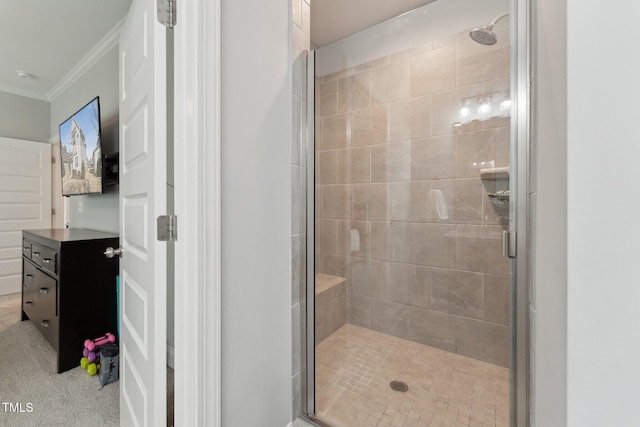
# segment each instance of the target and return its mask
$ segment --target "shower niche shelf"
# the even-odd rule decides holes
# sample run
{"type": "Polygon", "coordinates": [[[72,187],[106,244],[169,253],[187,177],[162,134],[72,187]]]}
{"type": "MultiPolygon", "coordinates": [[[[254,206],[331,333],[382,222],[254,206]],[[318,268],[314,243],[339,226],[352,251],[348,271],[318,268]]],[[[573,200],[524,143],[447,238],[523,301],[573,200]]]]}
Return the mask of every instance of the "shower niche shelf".
{"type": "Polygon", "coordinates": [[[480,170],[481,179],[489,180],[502,179],[508,179],[510,172],[510,166],[505,167],[491,168],[484,168],[480,170]]]}

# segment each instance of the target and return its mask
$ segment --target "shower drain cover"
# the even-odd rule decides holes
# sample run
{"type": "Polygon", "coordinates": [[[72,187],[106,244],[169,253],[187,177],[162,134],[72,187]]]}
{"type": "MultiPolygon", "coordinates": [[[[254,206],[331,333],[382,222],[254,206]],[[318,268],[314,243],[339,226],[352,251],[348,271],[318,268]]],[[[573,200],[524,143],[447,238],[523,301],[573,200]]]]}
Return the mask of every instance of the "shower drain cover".
{"type": "Polygon", "coordinates": [[[391,381],[390,386],[392,390],[400,392],[407,392],[409,388],[407,384],[401,381],[393,380],[395,381],[391,381]]]}

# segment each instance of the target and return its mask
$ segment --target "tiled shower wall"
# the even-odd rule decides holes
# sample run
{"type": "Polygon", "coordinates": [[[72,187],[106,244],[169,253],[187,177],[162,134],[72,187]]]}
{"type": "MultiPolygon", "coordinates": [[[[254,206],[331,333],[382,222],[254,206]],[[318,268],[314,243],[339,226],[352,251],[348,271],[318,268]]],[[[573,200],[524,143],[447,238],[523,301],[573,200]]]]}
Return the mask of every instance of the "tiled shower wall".
{"type": "Polygon", "coordinates": [[[509,363],[509,262],[501,254],[501,232],[507,228],[508,203],[489,199],[488,192],[508,189],[508,179],[480,179],[480,168],[509,166],[509,117],[501,117],[461,124],[460,111],[466,100],[473,103],[495,93],[508,96],[510,81],[508,20],[503,20],[495,30],[500,40],[495,46],[482,46],[470,40],[467,32],[350,68],[318,79],[316,85],[316,262],[318,272],[348,278],[347,318],[350,323],[503,366],[509,363]]]}
{"type": "Polygon", "coordinates": [[[306,239],[305,235],[306,225],[305,195],[306,157],[306,140],[303,136],[306,132],[306,57],[304,53],[310,46],[310,0],[292,0],[291,50],[292,72],[292,134],[291,157],[291,179],[292,187],[291,204],[292,208],[291,215],[291,298],[292,366],[291,370],[292,380],[292,409],[291,420],[296,419],[301,410],[301,289],[306,281],[306,239]]]}

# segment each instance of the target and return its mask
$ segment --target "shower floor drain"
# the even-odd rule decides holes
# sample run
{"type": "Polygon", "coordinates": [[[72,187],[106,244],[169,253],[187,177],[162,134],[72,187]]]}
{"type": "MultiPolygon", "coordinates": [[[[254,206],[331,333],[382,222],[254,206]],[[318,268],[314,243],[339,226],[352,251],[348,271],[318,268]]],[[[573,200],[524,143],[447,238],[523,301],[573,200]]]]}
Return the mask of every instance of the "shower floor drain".
{"type": "Polygon", "coordinates": [[[390,386],[392,390],[400,392],[407,392],[409,388],[407,384],[401,381],[393,380],[395,381],[391,381],[390,386]]]}

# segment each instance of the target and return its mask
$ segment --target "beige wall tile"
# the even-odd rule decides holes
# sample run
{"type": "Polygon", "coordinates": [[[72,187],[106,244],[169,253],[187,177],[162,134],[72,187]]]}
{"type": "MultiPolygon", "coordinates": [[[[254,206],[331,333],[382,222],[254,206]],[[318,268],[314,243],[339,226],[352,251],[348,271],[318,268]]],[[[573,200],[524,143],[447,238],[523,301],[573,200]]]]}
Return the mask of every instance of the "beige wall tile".
{"type": "Polygon", "coordinates": [[[484,314],[483,307],[483,274],[461,271],[440,269],[434,268],[432,271],[432,292],[431,307],[435,310],[466,317],[482,319],[484,314]]]}
{"type": "Polygon", "coordinates": [[[411,237],[411,225],[407,223],[400,223],[394,222],[390,223],[384,222],[373,222],[371,225],[371,256],[376,259],[389,261],[404,262],[410,262],[412,253],[410,245],[411,237]]]}
{"type": "Polygon", "coordinates": [[[463,270],[496,274],[509,275],[509,258],[502,257],[502,248],[501,243],[503,227],[499,226],[471,226],[461,225],[457,227],[457,239],[456,268],[463,270]]]}
{"type": "Polygon", "coordinates": [[[465,99],[478,96],[483,95],[483,89],[481,84],[460,88],[434,94],[432,98],[432,134],[433,136],[464,132],[483,129],[480,121],[475,121],[455,128],[454,124],[461,121],[460,111],[463,105],[465,99]]]}
{"type": "Polygon", "coordinates": [[[509,190],[509,180],[505,178],[506,179],[488,180],[482,180],[482,194],[483,224],[492,225],[490,224],[507,226],[509,219],[509,201],[498,200],[494,198],[490,198],[488,195],[490,192],[505,191],[509,190]]]}
{"type": "Polygon", "coordinates": [[[371,182],[371,147],[360,147],[350,149],[340,150],[338,154],[338,182],[346,184],[361,183],[367,183],[371,182]]]}
{"type": "Polygon", "coordinates": [[[405,181],[411,178],[411,141],[399,142],[374,146],[371,149],[371,181],[376,182],[405,181]]]}
{"type": "Polygon", "coordinates": [[[384,143],[388,141],[388,105],[379,105],[374,107],[356,111],[353,114],[353,123],[351,127],[352,147],[384,143]]]}
{"type": "Polygon", "coordinates": [[[311,19],[311,11],[310,6],[307,2],[303,1],[302,4],[302,29],[304,37],[304,41],[306,49],[310,48],[311,19]]]}
{"type": "Polygon", "coordinates": [[[322,117],[332,116],[338,114],[337,99],[338,81],[332,81],[327,83],[316,83],[316,114],[322,117]]]}
{"type": "Polygon", "coordinates": [[[447,136],[435,137],[411,141],[411,180],[422,180],[452,178],[456,177],[456,146],[454,138],[451,134],[447,136]]]}
{"type": "Polygon", "coordinates": [[[292,235],[291,239],[291,304],[292,306],[300,302],[300,286],[303,272],[302,265],[306,260],[303,256],[302,247],[306,243],[302,235],[292,235]]]}
{"type": "Polygon", "coordinates": [[[341,113],[366,108],[371,106],[371,91],[370,84],[371,80],[369,71],[365,71],[338,80],[338,90],[337,95],[338,109],[338,113],[341,113]]]}
{"type": "Polygon", "coordinates": [[[458,86],[463,86],[476,83],[508,77],[510,72],[510,49],[508,27],[503,27],[502,22],[493,29],[498,37],[498,43],[492,46],[487,46],[479,44],[469,38],[460,40],[457,44],[457,66],[456,73],[458,86]]]}
{"type": "Polygon", "coordinates": [[[390,104],[389,123],[389,141],[397,141],[421,138],[427,137],[431,135],[431,96],[422,96],[403,100],[390,104]]]}
{"type": "Polygon", "coordinates": [[[466,356],[502,366],[507,367],[509,364],[509,353],[510,331],[509,327],[472,319],[456,317],[456,343],[457,353],[466,356]]]}
{"type": "Polygon", "coordinates": [[[434,45],[430,42],[415,47],[404,50],[394,54],[390,58],[391,62],[393,62],[418,55],[432,50],[434,45]]]}
{"type": "Polygon", "coordinates": [[[412,276],[409,281],[408,300],[406,303],[410,305],[422,308],[430,308],[432,304],[431,302],[432,280],[432,268],[428,267],[412,265],[412,276]]]}
{"type": "Polygon", "coordinates": [[[338,221],[338,232],[337,253],[344,255],[350,255],[360,257],[369,257],[371,254],[371,223],[367,221],[338,221]]]}
{"type": "Polygon", "coordinates": [[[355,325],[367,328],[371,328],[371,308],[373,303],[373,299],[367,296],[354,293],[349,296],[348,310],[350,322],[355,325]]]}
{"type": "Polygon", "coordinates": [[[385,56],[359,65],[354,68],[354,72],[356,73],[360,72],[384,65],[389,64],[390,60],[390,57],[386,56],[385,56]]]}
{"type": "Polygon", "coordinates": [[[292,164],[301,164],[301,152],[302,130],[302,102],[300,97],[296,95],[292,95],[292,111],[293,115],[292,128],[291,160],[292,164]]]}
{"type": "Polygon", "coordinates": [[[418,194],[419,200],[423,200],[427,196],[431,186],[429,182],[408,182],[394,182],[389,185],[389,216],[392,221],[401,221],[406,222],[412,219],[412,207],[415,202],[413,198],[412,189],[413,186],[420,186],[423,190],[421,194],[418,194]]]}
{"type": "Polygon", "coordinates": [[[469,31],[466,30],[450,36],[441,38],[433,42],[433,49],[441,48],[447,46],[454,45],[461,41],[466,41],[469,37],[469,31]]]}
{"type": "Polygon", "coordinates": [[[346,148],[348,145],[348,133],[351,121],[351,113],[347,113],[334,116],[326,117],[322,120],[323,124],[322,135],[322,143],[321,150],[328,150],[346,148]]]}
{"type": "Polygon", "coordinates": [[[455,337],[456,331],[455,316],[430,310],[417,307],[410,307],[411,336],[411,340],[447,351],[452,352],[456,352],[456,344],[455,337]]]}
{"type": "Polygon", "coordinates": [[[353,219],[358,220],[381,221],[385,221],[389,219],[389,207],[388,184],[384,183],[373,183],[371,184],[357,184],[353,186],[353,219]]]}
{"type": "Polygon", "coordinates": [[[510,325],[510,276],[504,276],[492,275],[484,274],[484,320],[505,325],[510,325]]]}
{"type": "Polygon", "coordinates": [[[456,46],[452,45],[436,49],[411,58],[411,96],[418,96],[452,89],[456,87],[456,46]]]}
{"type": "Polygon", "coordinates": [[[410,225],[410,262],[416,264],[437,267],[454,268],[456,265],[456,234],[454,225],[436,224],[419,224],[415,223],[410,225]]]}
{"type": "Polygon", "coordinates": [[[298,28],[302,28],[302,0],[292,0],[292,21],[298,28]]]}
{"type": "Polygon", "coordinates": [[[485,130],[472,132],[462,133],[456,136],[457,142],[457,171],[456,175],[460,178],[469,177],[480,177],[480,169],[484,168],[496,166],[496,150],[497,130],[485,130]]]}
{"type": "Polygon", "coordinates": [[[323,215],[325,218],[338,219],[351,219],[352,215],[352,190],[350,185],[328,185],[323,187],[323,215]]]}
{"type": "Polygon", "coordinates": [[[332,184],[338,184],[338,150],[332,150],[330,151],[326,151],[320,152],[316,158],[316,175],[317,179],[316,183],[321,185],[332,184]]]}
{"type": "Polygon", "coordinates": [[[355,72],[354,71],[353,67],[351,67],[325,76],[322,78],[323,82],[329,82],[334,81],[351,75],[355,72]]]}
{"type": "Polygon", "coordinates": [[[291,234],[301,234],[303,229],[303,225],[304,201],[302,183],[302,168],[297,165],[291,165],[290,170],[291,168],[291,234]]]}
{"type": "Polygon", "coordinates": [[[410,66],[410,62],[408,58],[403,60],[395,61],[387,65],[377,67],[371,70],[371,93],[372,105],[384,104],[406,98],[411,97],[410,66]]]}
{"type": "Polygon", "coordinates": [[[327,274],[339,277],[345,278],[349,283],[352,279],[352,271],[351,258],[349,257],[340,255],[324,254],[322,261],[322,268],[321,272],[327,274]]]}
{"type": "Polygon", "coordinates": [[[481,181],[477,179],[459,179],[455,181],[453,197],[453,214],[454,222],[458,224],[482,224],[482,196],[483,194],[481,181]]]}
{"type": "Polygon", "coordinates": [[[372,303],[371,324],[371,329],[388,334],[409,340],[412,334],[412,329],[410,323],[410,307],[406,305],[384,300],[373,299],[372,303]]]}
{"type": "Polygon", "coordinates": [[[320,219],[316,221],[316,248],[320,253],[337,254],[337,239],[338,233],[337,228],[338,220],[320,219]]]}
{"type": "Polygon", "coordinates": [[[294,375],[301,370],[301,317],[300,304],[296,304],[291,307],[291,322],[292,330],[291,328],[292,348],[292,361],[291,374],[294,375]]]}

